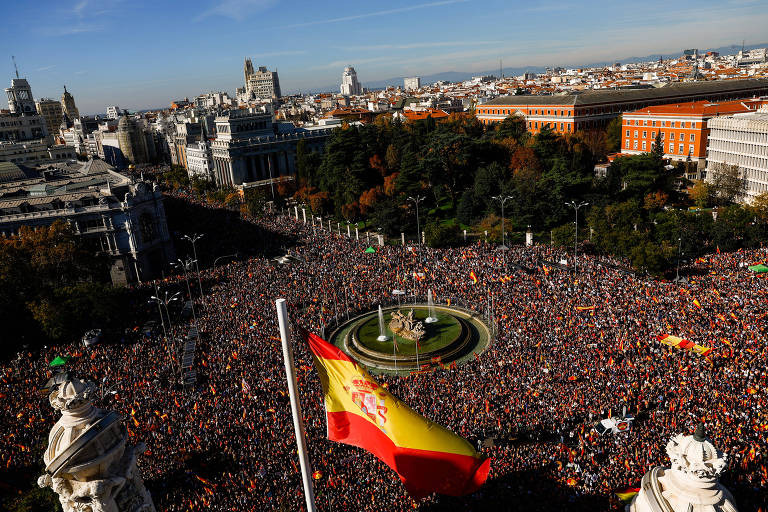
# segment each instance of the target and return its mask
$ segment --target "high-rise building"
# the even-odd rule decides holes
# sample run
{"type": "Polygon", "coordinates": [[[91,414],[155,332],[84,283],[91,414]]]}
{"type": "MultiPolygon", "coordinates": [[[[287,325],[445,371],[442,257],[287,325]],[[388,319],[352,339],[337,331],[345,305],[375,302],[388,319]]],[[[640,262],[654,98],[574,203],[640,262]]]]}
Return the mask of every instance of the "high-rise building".
{"type": "Polygon", "coordinates": [[[106,110],[106,117],[109,119],[118,119],[120,116],[120,108],[117,106],[109,106],[106,110]]]}
{"type": "Polygon", "coordinates": [[[19,78],[17,72],[17,77],[12,80],[11,87],[5,89],[8,99],[9,108],[12,114],[36,114],[36,109],[35,104],[30,86],[26,79],[19,78]]]}
{"type": "Polygon", "coordinates": [[[61,104],[68,117],[73,120],[79,118],[79,112],[75,104],[73,96],[67,91],[66,86],[64,86],[64,92],[61,99],[61,104]]]}
{"type": "Polygon", "coordinates": [[[63,113],[62,104],[58,101],[51,99],[44,98],[36,102],[36,109],[38,113],[44,117],[47,129],[50,135],[57,135],[63,119],[63,113]]]}
{"type": "Polygon", "coordinates": [[[345,96],[352,96],[361,94],[362,90],[360,83],[358,81],[355,69],[350,65],[345,68],[342,77],[342,82],[340,88],[341,94],[345,96]]]}
{"type": "Polygon", "coordinates": [[[404,78],[404,87],[406,91],[413,90],[418,90],[421,86],[420,81],[420,77],[415,77],[404,78]]]}
{"type": "Polygon", "coordinates": [[[148,155],[145,137],[142,130],[132,118],[125,114],[120,119],[117,129],[119,145],[125,159],[131,164],[146,163],[148,160],[148,155]]]}
{"type": "Polygon", "coordinates": [[[245,83],[246,91],[248,98],[273,99],[279,99],[281,95],[278,74],[276,70],[275,72],[269,71],[265,66],[261,66],[255,72],[251,60],[246,58],[244,67],[245,83]]]}
{"type": "Polygon", "coordinates": [[[709,131],[706,167],[706,179],[710,181],[725,167],[733,166],[738,167],[740,177],[744,184],[744,196],[737,199],[750,204],[758,195],[768,192],[768,139],[768,106],[764,106],[755,112],[718,117],[709,121],[709,131]]]}

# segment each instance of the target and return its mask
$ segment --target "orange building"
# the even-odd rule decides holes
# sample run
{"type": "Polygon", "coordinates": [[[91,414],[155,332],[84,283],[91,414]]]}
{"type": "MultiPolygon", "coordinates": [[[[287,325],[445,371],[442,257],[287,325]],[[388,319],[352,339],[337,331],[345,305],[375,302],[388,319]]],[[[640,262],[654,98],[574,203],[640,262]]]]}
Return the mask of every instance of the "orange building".
{"type": "Polygon", "coordinates": [[[753,111],[768,101],[764,99],[748,99],[712,103],[705,101],[700,101],[653,106],[625,113],[622,119],[622,141],[621,145],[623,154],[639,154],[652,151],[655,146],[656,137],[659,133],[664,149],[664,157],[672,160],[697,162],[699,171],[705,167],[708,134],[707,121],[713,117],[753,111]]]}
{"type": "Polygon", "coordinates": [[[514,115],[523,117],[530,132],[536,133],[546,126],[557,133],[571,133],[583,130],[602,129],[613,119],[626,112],[654,105],[662,105],[674,102],[705,101],[722,101],[768,94],[768,80],[747,79],[743,80],[728,80],[672,83],[663,87],[635,89],[626,88],[614,89],[593,89],[554,95],[515,95],[496,98],[476,107],[476,116],[484,125],[503,121],[506,117],[514,115]]]}

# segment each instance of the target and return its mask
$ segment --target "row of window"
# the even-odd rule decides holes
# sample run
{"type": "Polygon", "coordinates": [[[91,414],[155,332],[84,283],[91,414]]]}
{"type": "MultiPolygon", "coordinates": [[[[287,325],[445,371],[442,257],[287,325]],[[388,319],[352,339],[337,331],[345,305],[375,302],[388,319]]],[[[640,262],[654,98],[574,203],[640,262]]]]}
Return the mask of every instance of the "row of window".
{"type": "MultiPolygon", "coordinates": [[[[669,132],[668,140],[675,140],[675,132],[669,132]]],[[[689,142],[695,142],[695,134],[689,134],[689,142]]],[[[643,130],[642,135],[643,139],[648,137],[648,132],[643,130]]],[[[651,134],[651,138],[654,139],[656,138],[656,132],[652,130],[651,134]]],[[[626,138],[630,138],[630,130],[626,130],[625,134],[626,138]]],[[[681,133],[679,136],[679,140],[684,141],[685,135],[681,133]]],[[[639,133],[638,130],[634,130],[634,137],[637,138],[639,133]]],[[[661,139],[665,139],[665,132],[660,132],[661,139]]]]}
{"type": "MultiPolygon", "coordinates": [[[[630,141],[626,139],[625,144],[625,149],[632,149],[637,150],[641,149],[644,151],[648,150],[648,144],[646,141],[642,141],[641,145],[639,145],[639,141],[636,140],[632,142],[632,148],[630,148],[630,141]]],[[[678,144],[678,149],[677,154],[683,155],[685,150],[685,144],[678,144]]],[[[670,142],[668,153],[675,154],[675,144],[670,142]]],[[[687,154],[692,155],[694,154],[694,145],[689,145],[687,154]]],[[[651,151],[655,147],[655,143],[651,141],[650,146],[651,151]]]]}
{"type": "MultiPolygon", "coordinates": [[[[532,109],[527,115],[548,115],[571,116],[571,111],[557,110],[547,109],[546,111],[543,109],[532,109]]],[[[509,115],[513,114],[513,109],[485,109],[481,111],[480,110],[480,114],[497,115],[509,115]]],[[[518,111],[515,108],[514,111],[518,111]]]]}
{"type": "MultiPolygon", "coordinates": [[[[627,123],[629,125],[646,126],[657,126],[657,122],[658,121],[652,120],[628,120],[627,123]]],[[[679,125],[680,128],[696,128],[697,123],[692,121],[691,122],[681,121],[680,120],[679,125]]],[[[669,127],[674,128],[676,127],[676,121],[659,121],[658,126],[663,127],[670,125],[669,127]]]]}
{"type": "Polygon", "coordinates": [[[710,139],[709,145],[712,150],[716,149],[744,155],[751,155],[764,156],[768,157],[768,146],[757,144],[751,144],[743,142],[729,141],[714,139],[710,139]]]}

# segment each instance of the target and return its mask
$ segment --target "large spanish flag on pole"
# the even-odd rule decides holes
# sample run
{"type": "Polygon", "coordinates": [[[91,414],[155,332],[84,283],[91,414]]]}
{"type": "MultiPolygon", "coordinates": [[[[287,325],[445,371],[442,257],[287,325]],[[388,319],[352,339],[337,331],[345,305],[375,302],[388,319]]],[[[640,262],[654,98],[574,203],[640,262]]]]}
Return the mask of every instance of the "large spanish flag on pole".
{"type": "Polygon", "coordinates": [[[416,413],[375,381],[366,370],[337,348],[313,334],[303,331],[314,357],[324,393],[329,439],[359,447],[371,452],[398,473],[409,494],[418,500],[434,492],[454,496],[469,494],[480,488],[487,479],[491,459],[483,459],[466,440],[416,413]]]}

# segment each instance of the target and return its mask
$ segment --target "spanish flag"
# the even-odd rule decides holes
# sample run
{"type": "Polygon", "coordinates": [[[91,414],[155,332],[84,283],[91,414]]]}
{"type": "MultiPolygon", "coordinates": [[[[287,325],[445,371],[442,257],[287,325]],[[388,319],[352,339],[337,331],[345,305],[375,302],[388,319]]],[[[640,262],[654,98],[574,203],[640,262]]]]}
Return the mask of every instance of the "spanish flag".
{"type": "Polygon", "coordinates": [[[473,284],[475,284],[479,281],[478,280],[474,272],[475,271],[470,271],[470,275],[469,273],[470,278],[473,282],[473,284]]]}
{"type": "Polygon", "coordinates": [[[466,440],[416,413],[373,379],[368,372],[336,347],[313,334],[303,331],[302,333],[312,352],[324,392],[327,417],[327,433],[329,439],[359,447],[369,451],[398,473],[408,493],[415,499],[420,499],[432,493],[460,496],[475,492],[485,483],[490,469],[490,459],[483,459],[466,440]]]}
{"type": "Polygon", "coordinates": [[[640,488],[631,487],[621,490],[617,490],[615,493],[618,498],[624,503],[626,504],[631,502],[634,496],[640,492],[640,488]]]}

